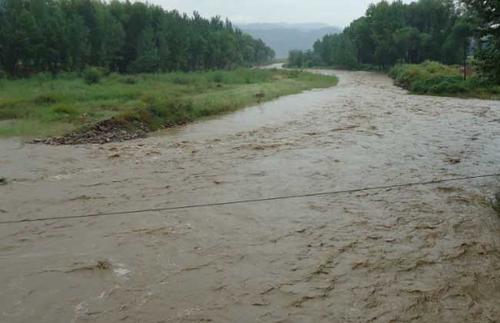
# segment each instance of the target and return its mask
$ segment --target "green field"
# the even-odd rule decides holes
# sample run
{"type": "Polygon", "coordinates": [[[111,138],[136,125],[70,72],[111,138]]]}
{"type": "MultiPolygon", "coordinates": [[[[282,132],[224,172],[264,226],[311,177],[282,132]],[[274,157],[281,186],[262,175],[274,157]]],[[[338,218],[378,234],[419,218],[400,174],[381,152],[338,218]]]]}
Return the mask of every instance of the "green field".
{"type": "Polygon", "coordinates": [[[134,124],[139,123],[150,131],[163,127],[183,124],[200,118],[231,111],[260,102],[314,88],[323,88],[335,85],[338,80],[334,77],[317,75],[303,72],[279,70],[239,69],[231,71],[129,75],[112,74],[105,76],[89,77],[88,75],[64,74],[55,77],[45,74],[41,74],[28,79],[10,80],[0,80],[0,136],[42,137],[59,136],[69,132],[90,127],[103,120],[112,119],[125,124],[134,124]]]}
{"type": "Polygon", "coordinates": [[[470,98],[493,99],[500,99],[500,86],[491,84],[487,81],[474,74],[469,76],[465,81],[459,66],[451,66],[445,65],[435,62],[428,61],[421,64],[409,64],[397,65],[391,70],[389,74],[395,80],[396,84],[406,89],[415,94],[421,94],[470,98]]]}

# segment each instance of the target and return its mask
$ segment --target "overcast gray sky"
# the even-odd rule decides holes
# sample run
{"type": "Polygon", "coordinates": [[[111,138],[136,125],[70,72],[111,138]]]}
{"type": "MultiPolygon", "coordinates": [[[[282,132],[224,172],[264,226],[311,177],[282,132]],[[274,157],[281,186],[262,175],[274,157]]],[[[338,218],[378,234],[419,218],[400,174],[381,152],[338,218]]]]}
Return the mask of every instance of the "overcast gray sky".
{"type": "Polygon", "coordinates": [[[159,4],[167,10],[176,9],[182,12],[191,13],[195,10],[199,12],[202,16],[213,16],[217,15],[230,18],[233,22],[285,22],[292,23],[315,22],[326,23],[331,25],[344,26],[348,25],[351,21],[363,15],[370,3],[379,2],[375,0],[148,0],[149,3],[159,4]]]}

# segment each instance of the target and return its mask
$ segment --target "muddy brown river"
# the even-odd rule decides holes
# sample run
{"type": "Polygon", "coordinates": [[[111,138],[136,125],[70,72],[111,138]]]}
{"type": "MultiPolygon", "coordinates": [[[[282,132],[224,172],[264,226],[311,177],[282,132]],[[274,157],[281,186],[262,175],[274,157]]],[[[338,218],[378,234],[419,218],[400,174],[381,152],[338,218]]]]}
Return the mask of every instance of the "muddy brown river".
{"type": "Polygon", "coordinates": [[[102,145],[62,146],[29,145],[13,139],[0,140],[0,174],[9,180],[0,189],[0,322],[12,323],[31,322],[63,323],[74,322],[301,322],[500,322],[500,217],[491,209],[490,200],[500,189],[500,177],[489,177],[441,183],[288,199],[159,211],[154,209],[334,191],[500,173],[500,102],[407,95],[385,76],[372,73],[335,71],[341,80],[337,87],[294,95],[214,119],[156,134],[146,139],[102,145]],[[70,217],[112,212],[107,216],[66,219],[70,217]],[[51,218],[51,220],[15,223],[18,220],[51,218]]]}

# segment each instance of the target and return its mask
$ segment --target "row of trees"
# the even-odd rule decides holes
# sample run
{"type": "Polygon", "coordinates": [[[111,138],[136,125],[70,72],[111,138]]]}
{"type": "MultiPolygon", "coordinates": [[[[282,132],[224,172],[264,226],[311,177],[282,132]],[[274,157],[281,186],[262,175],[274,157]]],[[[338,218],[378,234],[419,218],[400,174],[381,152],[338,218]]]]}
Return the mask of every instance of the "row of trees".
{"type": "Polygon", "coordinates": [[[477,28],[474,29],[480,40],[481,47],[480,45],[476,54],[477,60],[477,65],[483,76],[497,84],[500,84],[500,0],[463,0],[468,9],[474,16],[477,20],[477,28]]]}
{"type": "Polygon", "coordinates": [[[274,52],[261,41],[255,39],[236,28],[228,21],[222,21],[219,17],[205,19],[195,12],[192,17],[180,14],[176,11],[166,11],[160,7],[139,2],[91,0],[0,0],[0,69],[13,76],[28,75],[32,73],[45,71],[56,72],[63,70],[70,71],[80,70],[89,65],[120,72],[150,72],[182,70],[220,69],[261,63],[274,58],[274,52]]]}
{"type": "Polygon", "coordinates": [[[499,46],[500,0],[465,0],[460,3],[453,0],[419,0],[406,5],[401,1],[390,2],[384,1],[370,5],[365,16],[354,21],[340,34],[326,36],[314,44],[314,50],[306,52],[294,51],[290,53],[289,64],[295,66],[328,65],[352,68],[365,64],[387,67],[399,62],[410,63],[420,63],[426,60],[433,60],[448,64],[460,64],[475,45],[480,51],[479,58],[488,62],[484,69],[497,70],[500,65],[499,46]]]}

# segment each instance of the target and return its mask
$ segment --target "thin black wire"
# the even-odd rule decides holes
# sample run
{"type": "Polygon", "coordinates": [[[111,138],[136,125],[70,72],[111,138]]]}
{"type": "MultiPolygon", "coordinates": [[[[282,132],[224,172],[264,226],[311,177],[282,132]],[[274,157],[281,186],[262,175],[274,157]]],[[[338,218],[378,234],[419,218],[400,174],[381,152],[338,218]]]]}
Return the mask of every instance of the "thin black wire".
{"type": "Polygon", "coordinates": [[[490,174],[462,177],[444,179],[421,182],[412,182],[408,183],[368,187],[355,189],[331,191],[303,194],[280,196],[256,199],[250,199],[238,200],[214,203],[194,204],[190,205],[156,208],[122,211],[100,213],[81,215],[54,217],[0,221],[0,225],[15,224],[37,222],[43,222],[57,220],[65,220],[100,217],[111,216],[122,216],[129,215],[152,212],[166,212],[190,209],[245,204],[294,199],[302,198],[328,196],[328,195],[349,194],[367,191],[390,189],[417,186],[422,186],[476,179],[494,177],[500,177],[500,172],[494,174],[490,174]]]}

